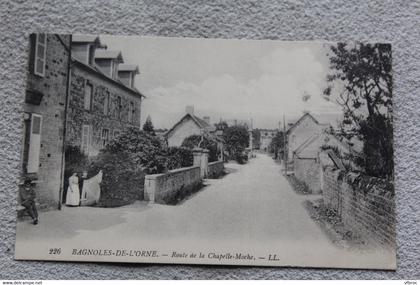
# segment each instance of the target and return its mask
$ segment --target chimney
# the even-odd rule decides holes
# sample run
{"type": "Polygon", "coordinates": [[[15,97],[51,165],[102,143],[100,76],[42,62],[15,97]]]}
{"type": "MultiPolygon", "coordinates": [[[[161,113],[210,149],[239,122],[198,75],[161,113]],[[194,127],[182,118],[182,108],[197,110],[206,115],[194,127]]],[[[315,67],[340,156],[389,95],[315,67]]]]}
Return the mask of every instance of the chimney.
{"type": "Polygon", "coordinates": [[[186,114],[194,115],[194,106],[192,105],[187,105],[185,111],[186,109],[186,114]]]}
{"type": "Polygon", "coordinates": [[[210,125],[210,117],[208,116],[204,116],[203,119],[206,123],[210,125]]]}

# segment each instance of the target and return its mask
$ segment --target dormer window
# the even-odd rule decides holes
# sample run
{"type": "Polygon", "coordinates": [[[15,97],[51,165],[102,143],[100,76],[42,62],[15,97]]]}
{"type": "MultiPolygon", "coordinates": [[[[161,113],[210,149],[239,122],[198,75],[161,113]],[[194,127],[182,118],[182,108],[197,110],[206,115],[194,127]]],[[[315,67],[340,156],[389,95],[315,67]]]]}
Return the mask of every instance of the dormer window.
{"type": "Polygon", "coordinates": [[[137,65],[124,64],[120,64],[118,67],[118,77],[121,82],[125,85],[131,88],[135,87],[134,86],[134,79],[136,74],[139,74],[139,71],[137,65]]]}
{"type": "Polygon", "coordinates": [[[39,76],[44,77],[45,73],[46,59],[47,37],[45,34],[44,34],[36,34],[35,46],[34,69],[34,74],[38,75],[39,76]]]}
{"type": "Polygon", "coordinates": [[[81,62],[90,65],[94,65],[95,51],[97,47],[102,47],[100,42],[99,37],[95,36],[77,35],[72,36],[72,56],[81,62]]]}
{"type": "Polygon", "coordinates": [[[111,51],[104,49],[98,49],[95,53],[95,63],[104,74],[113,79],[117,79],[118,75],[118,65],[123,62],[123,59],[121,53],[116,51],[111,51]]]}

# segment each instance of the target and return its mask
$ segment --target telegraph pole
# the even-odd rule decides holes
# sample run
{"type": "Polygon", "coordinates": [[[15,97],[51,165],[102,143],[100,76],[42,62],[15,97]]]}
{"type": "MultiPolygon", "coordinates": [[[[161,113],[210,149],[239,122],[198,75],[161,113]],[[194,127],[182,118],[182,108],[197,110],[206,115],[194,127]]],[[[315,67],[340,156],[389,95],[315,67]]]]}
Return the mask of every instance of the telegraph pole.
{"type": "Polygon", "coordinates": [[[251,117],[250,123],[251,121],[250,128],[250,153],[252,159],[253,156],[253,120],[251,117]]]}
{"type": "Polygon", "coordinates": [[[283,155],[285,171],[285,175],[287,176],[287,164],[286,143],[286,128],[285,119],[285,115],[283,115],[283,155]]]}

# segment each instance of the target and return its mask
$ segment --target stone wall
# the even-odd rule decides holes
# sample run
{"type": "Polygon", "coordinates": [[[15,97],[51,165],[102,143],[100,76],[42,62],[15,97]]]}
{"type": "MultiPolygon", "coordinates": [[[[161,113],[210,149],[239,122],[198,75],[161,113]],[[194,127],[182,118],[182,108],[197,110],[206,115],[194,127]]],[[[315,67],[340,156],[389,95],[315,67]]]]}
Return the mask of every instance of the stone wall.
{"type": "Polygon", "coordinates": [[[309,159],[303,159],[295,157],[294,160],[294,174],[298,180],[305,183],[308,187],[311,193],[317,194],[322,192],[321,188],[320,179],[320,166],[319,162],[315,159],[307,158],[309,159]]]}
{"type": "Polygon", "coordinates": [[[141,103],[140,95],[134,93],[124,87],[122,83],[114,82],[110,79],[105,78],[104,75],[84,64],[74,60],[71,75],[71,84],[68,113],[68,118],[66,144],[81,146],[82,140],[82,129],[84,124],[90,125],[90,143],[88,155],[96,155],[103,147],[102,130],[107,128],[109,135],[109,140],[113,138],[115,134],[120,133],[130,126],[135,127],[140,127],[141,103]],[[93,94],[91,110],[84,110],[84,104],[85,88],[87,83],[91,84],[93,88],[93,94]],[[128,121],[129,106],[131,101],[134,105],[134,110],[133,121],[128,121]],[[108,113],[104,111],[105,98],[109,95],[108,113]],[[121,98],[121,108],[120,115],[118,115],[117,99],[119,95],[121,98]]]}
{"type": "Polygon", "coordinates": [[[224,165],[223,161],[214,161],[216,162],[212,162],[208,163],[208,178],[209,178],[213,179],[218,178],[224,174],[224,165]]]}
{"type": "Polygon", "coordinates": [[[395,212],[394,189],[392,184],[381,179],[359,175],[352,173],[347,173],[328,166],[323,170],[323,197],[325,205],[337,213],[346,227],[354,233],[368,242],[375,244],[395,246],[395,212]]]}
{"type": "Polygon", "coordinates": [[[173,204],[185,197],[200,187],[202,180],[200,170],[200,166],[191,166],[193,167],[188,167],[172,170],[167,173],[162,174],[146,175],[144,187],[144,200],[161,204],[173,204]]]}
{"type": "Polygon", "coordinates": [[[22,167],[22,178],[29,177],[36,180],[35,192],[41,208],[57,208],[59,205],[60,187],[62,187],[61,175],[62,165],[63,136],[64,132],[65,108],[67,88],[69,60],[70,39],[70,35],[62,35],[48,34],[47,38],[45,72],[44,77],[34,74],[35,35],[31,35],[30,53],[29,57],[27,73],[27,81],[25,101],[23,105],[23,110],[25,114],[24,121],[24,137],[22,141],[21,163],[22,167]],[[27,173],[28,154],[31,119],[32,114],[42,115],[41,136],[39,158],[39,170],[35,173],[27,173]],[[43,97],[40,101],[34,100],[37,96],[43,97]]]}

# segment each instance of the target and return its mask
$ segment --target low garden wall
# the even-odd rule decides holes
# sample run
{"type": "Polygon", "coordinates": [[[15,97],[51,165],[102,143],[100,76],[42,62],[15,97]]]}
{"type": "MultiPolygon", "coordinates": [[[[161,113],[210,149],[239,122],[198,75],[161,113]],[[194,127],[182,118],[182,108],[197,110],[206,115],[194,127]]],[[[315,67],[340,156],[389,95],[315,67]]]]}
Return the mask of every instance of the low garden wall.
{"type": "Polygon", "coordinates": [[[212,178],[213,179],[218,178],[223,175],[224,171],[224,165],[223,161],[214,161],[216,162],[212,162],[208,163],[208,178],[212,178]]]}
{"type": "Polygon", "coordinates": [[[338,214],[346,228],[366,240],[377,244],[386,245],[395,245],[395,212],[394,189],[392,184],[382,179],[351,173],[346,173],[328,165],[323,171],[323,179],[322,183],[324,204],[338,214]]]}
{"type": "Polygon", "coordinates": [[[188,167],[171,170],[167,173],[150,175],[145,175],[144,192],[144,200],[161,204],[173,204],[192,193],[200,187],[202,182],[200,171],[200,166],[191,166],[193,167],[188,167]]]}

